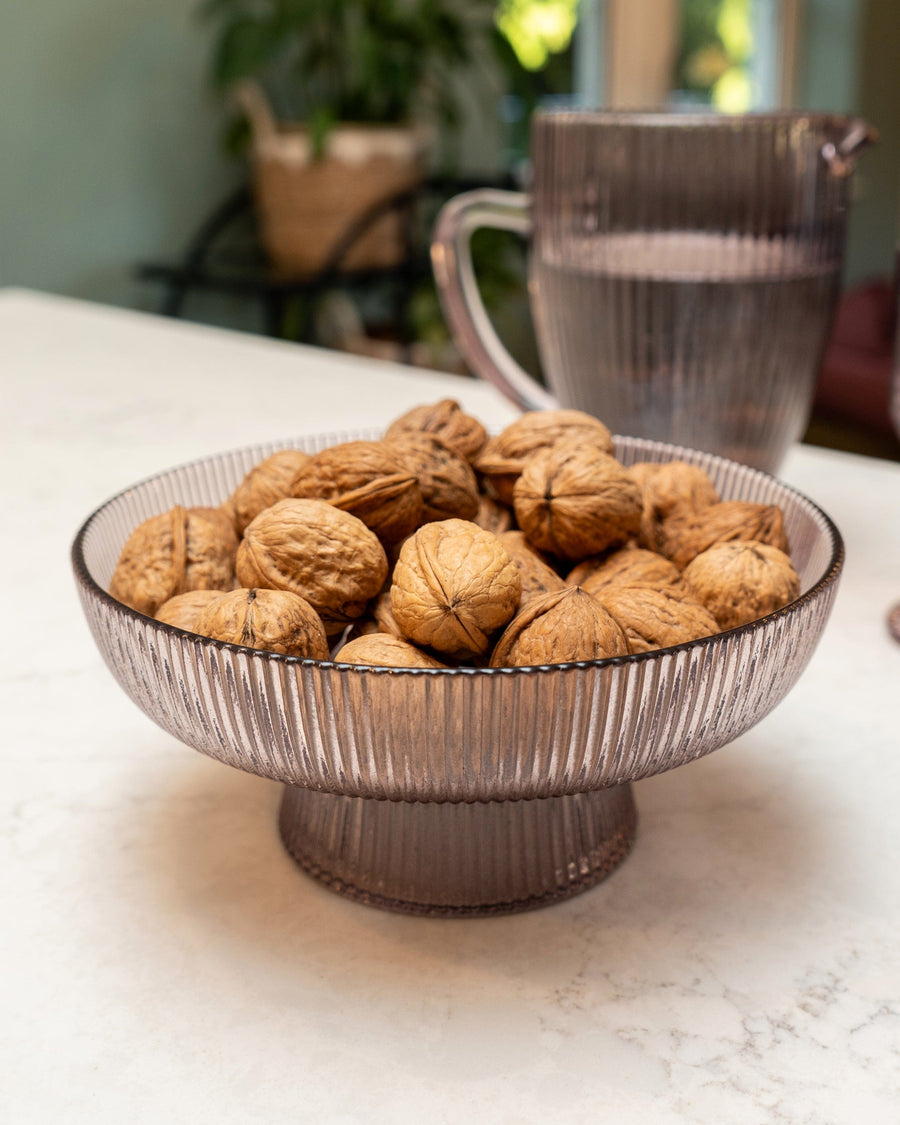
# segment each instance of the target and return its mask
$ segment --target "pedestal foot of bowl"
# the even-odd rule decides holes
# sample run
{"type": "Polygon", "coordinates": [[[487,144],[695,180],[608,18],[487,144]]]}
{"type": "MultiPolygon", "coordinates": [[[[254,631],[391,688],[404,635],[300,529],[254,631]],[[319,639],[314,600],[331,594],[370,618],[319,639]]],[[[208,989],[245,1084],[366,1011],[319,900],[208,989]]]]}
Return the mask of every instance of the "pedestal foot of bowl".
{"type": "Polygon", "coordinates": [[[285,847],[303,870],[337,892],[367,904],[401,912],[437,916],[473,916],[512,913],[544,906],[580,893],[608,876],[628,854],[636,833],[636,811],[630,784],[594,792],[543,799],[473,803],[421,803],[345,797],[286,785],[278,822],[285,847]]]}

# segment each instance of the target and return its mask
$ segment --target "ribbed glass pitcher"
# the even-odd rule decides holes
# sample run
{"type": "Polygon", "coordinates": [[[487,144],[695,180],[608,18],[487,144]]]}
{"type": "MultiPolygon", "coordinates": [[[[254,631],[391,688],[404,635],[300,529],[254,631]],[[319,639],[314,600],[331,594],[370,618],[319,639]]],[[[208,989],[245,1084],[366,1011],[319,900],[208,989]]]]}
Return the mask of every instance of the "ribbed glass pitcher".
{"type": "Polygon", "coordinates": [[[577,407],[599,416],[613,431],[706,449],[772,472],[805,427],[840,284],[851,173],[857,153],[875,134],[859,119],[802,113],[725,115],[578,111],[537,113],[532,124],[533,194],[483,190],[456,196],[441,212],[433,235],[432,260],[445,315],[461,352],[475,373],[493,382],[522,408],[577,407]],[[470,233],[482,225],[509,229],[530,236],[529,288],[542,364],[549,390],[539,387],[513,360],[494,333],[479,296],[469,249],[470,233]]]}

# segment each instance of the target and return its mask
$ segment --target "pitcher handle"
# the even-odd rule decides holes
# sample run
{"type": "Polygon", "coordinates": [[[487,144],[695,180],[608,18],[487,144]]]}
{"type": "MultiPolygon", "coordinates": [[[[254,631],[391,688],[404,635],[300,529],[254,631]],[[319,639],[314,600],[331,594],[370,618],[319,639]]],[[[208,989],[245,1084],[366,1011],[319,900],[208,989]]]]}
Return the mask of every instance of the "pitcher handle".
{"type": "Polygon", "coordinates": [[[864,148],[879,141],[879,131],[860,118],[854,117],[847,119],[842,119],[838,137],[826,141],[822,147],[821,152],[831,174],[839,179],[848,178],[854,171],[858,157],[864,148]]]}
{"type": "Polygon", "coordinates": [[[491,189],[479,189],[458,195],[444,205],[435,224],[431,248],[432,265],[444,314],[459,350],[473,372],[491,382],[506,396],[524,410],[557,408],[557,400],[534,380],[511,356],[498,337],[485,310],[473,268],[470,241],[474,231],[482,227],[491,227],[529,236],[532,230],[531,199],[524,193],[491,189]]]}

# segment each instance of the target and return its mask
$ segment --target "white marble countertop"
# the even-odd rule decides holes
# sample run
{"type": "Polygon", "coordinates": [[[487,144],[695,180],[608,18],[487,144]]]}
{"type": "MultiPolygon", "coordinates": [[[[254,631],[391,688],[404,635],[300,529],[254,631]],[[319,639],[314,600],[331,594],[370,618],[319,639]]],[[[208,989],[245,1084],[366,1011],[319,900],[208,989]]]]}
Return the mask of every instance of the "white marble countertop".
{"type": "Polygon", "coordinates": [[[11,1122],[319,1123],[570,1122],[886,1123],[900,1120],[900,652],[885,633],[884,610],[900,596],[900,465],[805,447],[793,451],[781,474],[826,508],[845,536],[848,558],[836,607],[813,661],[785,703],[737,743],[689,766],[638,784],[639,836],[631,857],[605,884],[558,906],[508,918],[448,921],[391,915],[346,901],[305,877],[282,850],[274,823],[280,787],[205,759],[156,728],[122,693],[101,661],[81,615],[68,560],[71,538],[86,514],[122,486],[181,461],[270,438],[385,423],[408,406],[452,394],[489,423],[502,424],[514,412],[484,385],[25,292],[0,293],[6,645],[0,654],[3,972],[0,1044],[0,1119],[11,1122]]]}

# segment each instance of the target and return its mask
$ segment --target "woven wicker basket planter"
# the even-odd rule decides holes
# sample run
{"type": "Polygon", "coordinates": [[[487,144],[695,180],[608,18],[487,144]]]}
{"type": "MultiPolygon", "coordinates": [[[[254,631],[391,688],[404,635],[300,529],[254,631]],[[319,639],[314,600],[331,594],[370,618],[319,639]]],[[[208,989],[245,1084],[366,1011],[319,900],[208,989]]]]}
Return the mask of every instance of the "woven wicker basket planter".
{"type": "MultiPolygon", "coordinates": [[[[264,249],[279,272],[307,274],[325,266],[352,225],[376,205],[414,187],[422,179],[425,147],[420,133],[410,128],[382,126],[338,125],[328,134],[325,155],[314,160],[309,132],[302,126],[277,123],[258,88],[244,88],[239,99],[252,124],[253,134],[252,160],[254,189],[264,249]]],[[[405,254],[402,213],[392,210],[375,220],[350,246],[338,265],[348,270],[397,266],[405,254]]]]}

